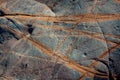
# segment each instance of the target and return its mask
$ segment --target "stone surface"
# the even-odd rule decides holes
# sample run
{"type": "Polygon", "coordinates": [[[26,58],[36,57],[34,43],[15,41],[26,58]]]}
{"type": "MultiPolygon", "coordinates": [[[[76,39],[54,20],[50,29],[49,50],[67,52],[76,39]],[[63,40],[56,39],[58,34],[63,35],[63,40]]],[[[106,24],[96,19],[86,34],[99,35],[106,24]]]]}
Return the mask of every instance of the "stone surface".
{"type": "Polygon", "coordinates": [[[115,80],[119,80],[120,72],[120,67],[119,69],[120,63],[119,61],[120,57],[120,13],[120,4],[118,0],[0,0],[0,80],[9,80],[7,79],[14,80],[111,80],[111,79],[115,80]]]}

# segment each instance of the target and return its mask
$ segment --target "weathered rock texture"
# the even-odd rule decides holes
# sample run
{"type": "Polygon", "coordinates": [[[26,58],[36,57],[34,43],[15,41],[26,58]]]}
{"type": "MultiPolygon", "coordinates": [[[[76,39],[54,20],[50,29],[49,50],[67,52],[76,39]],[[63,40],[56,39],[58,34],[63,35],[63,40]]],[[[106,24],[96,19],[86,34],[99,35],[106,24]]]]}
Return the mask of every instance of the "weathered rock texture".
{"type": "Polygon", "coordinates": [[[119,80],[120,72],[120,14],[120,0],[0,0],[0,80],[92,80],[119,80]]]}

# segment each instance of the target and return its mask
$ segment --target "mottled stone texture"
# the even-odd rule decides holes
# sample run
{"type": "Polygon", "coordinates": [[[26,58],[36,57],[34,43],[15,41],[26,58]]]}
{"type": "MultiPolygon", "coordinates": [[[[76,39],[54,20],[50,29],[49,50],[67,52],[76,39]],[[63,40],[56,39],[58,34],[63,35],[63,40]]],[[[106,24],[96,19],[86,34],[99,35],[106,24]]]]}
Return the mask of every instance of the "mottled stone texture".
{"type": "Polygon", "coordinates": [[[120,0],[0,0],[0,80],[120,80],[120,0]]]}

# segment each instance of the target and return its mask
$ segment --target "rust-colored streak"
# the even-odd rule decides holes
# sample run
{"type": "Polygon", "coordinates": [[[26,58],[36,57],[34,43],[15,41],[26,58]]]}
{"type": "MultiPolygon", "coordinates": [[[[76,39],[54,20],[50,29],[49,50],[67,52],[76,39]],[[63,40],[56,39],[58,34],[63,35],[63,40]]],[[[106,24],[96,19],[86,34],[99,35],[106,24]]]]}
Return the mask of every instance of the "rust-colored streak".
{"type": "MultiPolygon", "coordinates": [[[[95,32],[83,30],[79,30],[75,29],[77,26],[77,24],[86,22],[91,23],[96,23],[100,22],[116,20],[120,20],[120,14],[115,14],[117,13],[111,14],[105,14],[93,13],[96,6],[99,2],[99,0],[94,0],[93,5],[88,8],[88,13],[84,14],[77,15],[61,16],[55,16],[37,15],[21,13],[15,13],[10,11],[9,9],[11,9],[21,0],[16,0],[9,8],[5,8],[5,7],[1,5],[6,5],[7,2],[3,0],[0,0],[0,8],[6,13],[2,16],[1,14],[0,17],[1,18],[11,18],[15,19],[24,23],[24,21],[33,20],[37,21],[38,20],[40,21],[51,22],[68,23],[76,25],[74,28],[69,28],[61,26],[54,25],[50,26],[49,25],[33,24],[34,25],[37,27],[41,27],[45,29],[50,29],[61,30],[67,33],[65,36],[61,35],[60,36],[64,37],[54,50],[53,50],[47,46],[40,42],[36,40],[31,37],[30,38],[30,34],[22,32],[19,31],[5,25],[1,24],[0,24],[1,26],[0,27],[3,27],[9,30],[19,37],[20,38],[25,39],[45,54],[51,57],[56,60],[57,63],[61,63],[76,70],[81,73],[82,73],[81,77],[78,79],[83,80],[84,80],[86,76],[93,77],[95,76],[103,78],[109,78],[109,74],[106,74],[98,71],[93,68],[95,66],[99,64],[99,62],[97,61],[93,61],[88,67],[81,65],[75,61],[71,59],[67,56],[66,56],[59,51],[60,49],[68,38],[71,36],[79,37],[82,36],[88,37],[99,41],[102,42],[111,44],[112,47],[106,51],[104,52],[97,58],[102,59],[106,57],[112,52],[116,50],[116,49],[120,47],[120,43],[119,42],[115,42],[111,40],[107,39],[105,39],[105,37],[114,38],[120,39],[120,36],[111,34],[104,34],[99,32],[95,32]]],[[[12,53],[18,56],[22,56],[22,58],[17,61],[16,65],[13,66],[11,70],[11,72],[14,68],[16,66],[21,62],[24,57],[33,59],[42,60],[46,60],[47,62],[47,59],[27,55],[27,53],[24,55],[19,54],[16,52],[12,51],[12,53]]],[[[67,55],[69,55],[73,49],[74,47],[73,43],[74,45],[77,41],[77,38],[75,38],[68,49],[69,50],[66,50],[67,55]]],[[[6,55],[2,57],[0,62],[4,60],[7,56],[6,55]]],[[[69,6],[64,12],[64,13],[71,8],[73,7],[71,6],[69,6]]],[[[120,0],[113,0],[117,3],[120,4],[120,0]]],[[[87,40],[82,43],[83,44],[84,44],[88,42],[90,40],[87,40]]],[[[16,43],[11,47],[15,47],[17,43],[16,43]]],[[[11,0],[7,0],[9,1],[11,0]]],[[[93,49],[92,51],[94,51],[93,49]]]]}
{"type": "Polygon", "coordinates": [[[57,17],[49,16],[45,16],[35,15],[21,14],[8,14],[5,16],[3,17],[14,18],[23,20],[28,19],[34,19],[43,21],[52,22],[58,22],[71,23],[75,24],[83,22],[96,22],[96,20],[100,22],[105,21],[116,20],[120,20],[120,14],[85,14],[77,15],[63,16],[55,16],[57,17]]]}
{"type": "MultiPolygon", "coordinates": [[[[101,58],[99,59],[104,58],[109,54],[115,50],[120,47],[120,43],[117,44],[103,53],[97,58],[101,58]]],[[[98,62],[94,61],[90,66],[90,67],[94,66],[98,64],[98,62]]]]}
{"type": "Polygon", "coordinates": [[[50,56],[54,58],[58,57],[60,59],[58,61],[65,63],[64,64],[77,70],[80,72],[84,72],[83,73],[87,71],[91,73],[92,74],[97,74],[95,73],[100,74],[102,74],[98,72],[93,69],[90,69],[86,67],[82,66],[79,65],[79,64],[65,56],[59,53],[58,54],[54,52],[49,48],[39,42],[36,41],[31,38],[28,38],[29,41],[38,48],[45,53],[50,56]]]}
{"type": "Polygon", "coordinates": [[[120,0],[114,0],[116,3],[120,4],[120,0]]]}
{"type": "Polygon", "coordinates": [[[21,36],[25,38],[31,43],[43,52],[52,57],[55,59],[58,58],[58,62],[62,62],[64,64],[69,67],[71,67],[76,70],[83,73],[87,72],[91,75],[95,75],[101,77],[108,78],[108,75],[101,73],[97,71],[92,68],[90,68],[83,66],[80,65],[73,60],[70,59],[64,55],[59,53],[54,52],[53,50],[41,43],[33,39],[32,38],[25,35],[9,27],[10,28],[6,27],[5,28],[11,31],[20,37],[21,37],[21,36]]]}
{"type": "MultiPolygon", "coordinates": [[[[44,28],[49,29],[61,30],[65,31],[69,33],[73,33],[74,36],[75,33],[78,33],[79,36],[81,32],[85,32],[89,34],[91,33],[92,34],[96,36],[102,37],[100,36],[102,35],[109,37],[112,37],[120,39],[120,36],[111,34],[104,34],[99,32],[89,31],[83,30],[79,30],[68,28],[66,26],[66,28],[62,26],[52,25],[53,26],[48,25],[36,24],[35,25],[36,27],[40,27],[44,28]]],[[[77,35],[78,34],[76,34],[76,35],[77,35]]]]}
{"type": "Polygon", "coordinates": [[[96,40],[104,42],[107,42],[113,45],[117,44],[109,40],[107,40],[103,38],[101,38],[102,35],[107,36],[118,38],[120,38],[120,36],[116,36],[111,34],[104,34],[96,32],[92,32],[92,33],[89,31],[90,32],[82,30],[78,30],[67,28],[60,26],[48,26],[42,25],[38,25],[36,26],[41,27],[49,29],[50,28],[58,30],[62,30],[67,32],[74,36],[83,36],[81,35],[85,36],[96,39],[96,40]]]}
{"type": "MultiPolygon", "coordinates": [[[[109,54],[115,50],[117,50],[115,49],[120,47],[120,43],[118,44],[117,44],[103,53],[97,58],[102,59],[104,58],[109,54]]],[[[93,63],[88,66],[90,67],[96,66],[99,62],[95,61],[93,62],[91,62],[93,63]]],[[[80,77],[80,80],[84,79],[86,75],[86,73],[84,74],[80,77]]]]}

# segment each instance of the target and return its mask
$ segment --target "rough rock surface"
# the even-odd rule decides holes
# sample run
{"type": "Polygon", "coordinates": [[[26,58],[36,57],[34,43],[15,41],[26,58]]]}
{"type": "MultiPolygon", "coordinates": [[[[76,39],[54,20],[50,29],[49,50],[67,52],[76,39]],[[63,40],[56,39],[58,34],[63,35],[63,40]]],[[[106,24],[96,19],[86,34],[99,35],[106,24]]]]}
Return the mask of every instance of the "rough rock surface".
{"type": "Polygon", "coordinates": [[[120,0],[0,0],[0,80],[119,80],[120,72],[120,32],[120,0]]]}

